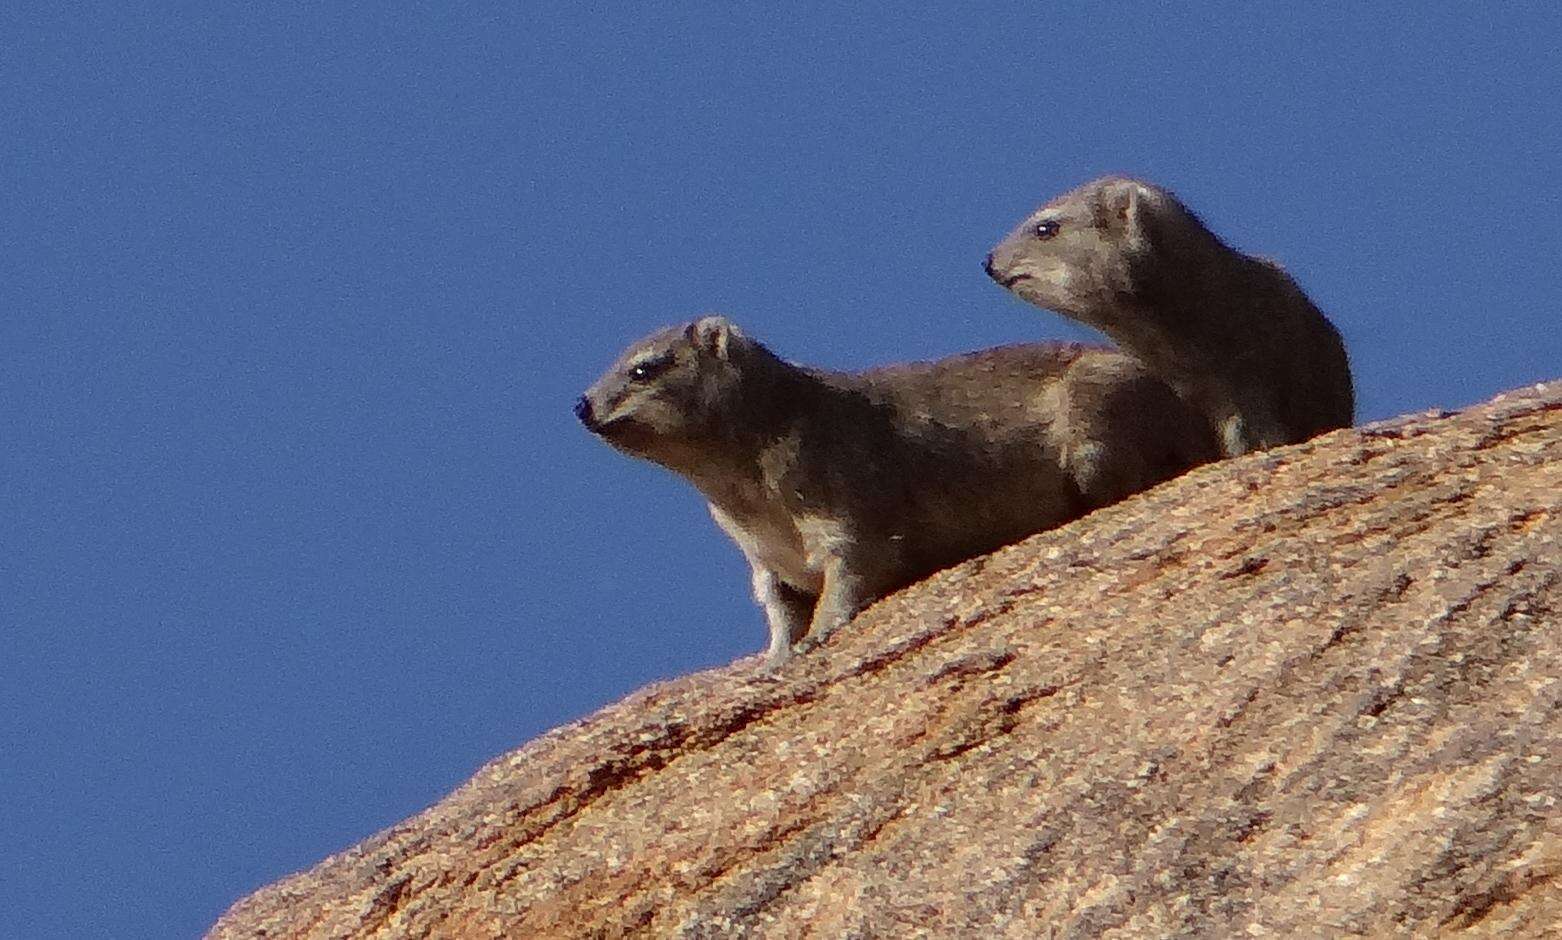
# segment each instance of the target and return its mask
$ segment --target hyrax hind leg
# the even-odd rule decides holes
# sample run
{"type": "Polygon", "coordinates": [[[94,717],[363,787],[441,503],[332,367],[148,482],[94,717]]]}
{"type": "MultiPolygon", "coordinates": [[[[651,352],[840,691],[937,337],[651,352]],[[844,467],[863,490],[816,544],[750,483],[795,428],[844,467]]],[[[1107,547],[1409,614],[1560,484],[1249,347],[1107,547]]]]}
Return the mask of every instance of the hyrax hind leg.
{"type": "Polygon", "coordinates": [[[1219,447],[1209,422],[1135,359],[1113,350],[1096,350],[1080,355],[1053,387],[1047,402],[1053,414],[1050,436],[1061,463],[1092,509],[1112,504],[1218,457],[1219,447]]]}

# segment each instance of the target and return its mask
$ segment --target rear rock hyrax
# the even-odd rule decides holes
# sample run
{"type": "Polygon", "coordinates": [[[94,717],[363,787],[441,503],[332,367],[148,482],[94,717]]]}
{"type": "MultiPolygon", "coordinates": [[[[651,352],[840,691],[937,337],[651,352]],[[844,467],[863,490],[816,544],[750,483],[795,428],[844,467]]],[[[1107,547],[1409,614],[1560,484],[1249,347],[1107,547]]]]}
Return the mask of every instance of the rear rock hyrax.
{"type": "Polygon", "coordinates": [[[1337,330],[1277,264],[1233,250],[1207,229],[1193,213],[1163,188],[1127,178],[1104,178],[1060,196],[1034,212],[987,256],[987,272],[999,283],[1027,301],[1101,330],[1124,350],[1139,359],[1209,418],[1227,456],[1295,442],[1352,423],[1354,406],[1351,375],[1344,346],[1337,330]]]}
{"type": "Polygon", "coordinates": [[[634,345],[576,402],[576,414],[587,428],[624,453],[656,462],[688,479],[706,498],[715,521],[737,542],[752,568],[753,590],[770,623],[769,662],[781,662],[802,639],[822,640],[870,602],[943,568],[1050,528],[1219,456],[1205,421],[1139,363],[1115,351],[1068,344],[1026,344],[851,374],[805,368],[783,361],[723,318],[713,316],[658,332],[634,345]]]}

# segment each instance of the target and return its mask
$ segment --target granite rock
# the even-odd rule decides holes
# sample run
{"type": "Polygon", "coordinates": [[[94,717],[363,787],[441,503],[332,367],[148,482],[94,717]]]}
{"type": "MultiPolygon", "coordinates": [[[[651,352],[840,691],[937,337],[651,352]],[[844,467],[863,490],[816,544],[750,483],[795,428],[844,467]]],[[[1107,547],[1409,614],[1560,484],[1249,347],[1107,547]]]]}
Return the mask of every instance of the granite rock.
{"type": "Polygon", "coordinates": [[[1440,935],[1541,936],[1562,926],[1562,383],[1553,381],[1456,414],[1420,414],[1206,467],[1077,522],[951,569],[878,603],[821,648],[768,675],[755,658],[651,687],[495,761],[424,813],[237,903],[212,930],[211,937],[1075,937],[1440,935]]]}

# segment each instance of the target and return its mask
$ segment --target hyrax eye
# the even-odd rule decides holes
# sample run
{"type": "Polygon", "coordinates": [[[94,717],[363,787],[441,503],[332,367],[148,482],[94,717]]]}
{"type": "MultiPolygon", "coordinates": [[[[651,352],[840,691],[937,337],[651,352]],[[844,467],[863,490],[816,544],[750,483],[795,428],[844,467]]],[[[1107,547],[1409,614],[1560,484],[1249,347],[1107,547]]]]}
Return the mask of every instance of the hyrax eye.
{"type": "Polygon", "coordinates": [[[1046,240],[1051,238],[1059,232],[1060,228],[1059,222],[1050,219],[1039,222],[1035,228],[1035,234],[1038,239],[1046,240]]]}
{"type": "Polygon", "coordinates": [[[633,380],[642,381],[648,380],[663,372],[672,361],[670,357],[658,357],[640,362],[630,368],[629,375],[633,380]]]}

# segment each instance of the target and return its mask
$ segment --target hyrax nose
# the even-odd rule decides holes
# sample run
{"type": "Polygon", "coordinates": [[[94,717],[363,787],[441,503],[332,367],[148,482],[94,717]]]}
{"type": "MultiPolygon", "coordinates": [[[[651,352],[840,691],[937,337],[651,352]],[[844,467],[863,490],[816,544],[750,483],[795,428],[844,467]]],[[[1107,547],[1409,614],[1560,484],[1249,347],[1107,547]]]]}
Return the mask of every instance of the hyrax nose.
{"type": "Polygon", "coordinates": [[[986,256],[984,261],[983,268],[989,277],[996,279],[997,275],[995,274],[993,265],[994,261],[993,255],[990,251],[986,256]]]}
{"type": "Polygon", "coordinates": [[[581,395],[574,404],[573,409],[574,413],[581,423],[590,428],[594,423],[594,418],[592,406],[590,401],[585,395],[581,395]]]}

